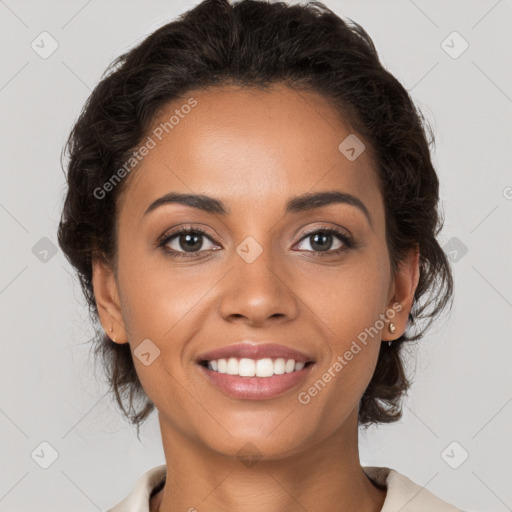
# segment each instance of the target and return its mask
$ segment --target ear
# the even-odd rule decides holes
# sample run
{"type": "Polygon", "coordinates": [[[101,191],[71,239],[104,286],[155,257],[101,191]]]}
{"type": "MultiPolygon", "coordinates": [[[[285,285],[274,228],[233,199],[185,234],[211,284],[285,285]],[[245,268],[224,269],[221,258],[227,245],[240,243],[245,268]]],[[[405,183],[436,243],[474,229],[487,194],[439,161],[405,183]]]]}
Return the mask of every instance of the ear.
{"type": "Polygon", "coordinates": [[[94,294],[101,323],[107,335],[116,343],[123,344],[128,342],[128,338],[122,314],[121,306],[115,276],[113,270],[102,259],[94,258],[92,264],[93,275],[92,279],[94,294]]]}
{"type": "Polygon", "coordinates": [[[399,267],[394,277],[391,287],[393,291],[392,296],[387,306],[388,318],[392,321],[396,328],[395,333],[390,333],[386,325],[382,333],[382,341],[390,341],[398,338],[404,333],[407,326],[408,317],[414,301],[414,296],[419,280],[419,247],[417,243],[415,248],[411,249],[403,260],[399,263],[399,267]],[[393,317],[388,313],[393,310],[395,313],[393,317]]]}

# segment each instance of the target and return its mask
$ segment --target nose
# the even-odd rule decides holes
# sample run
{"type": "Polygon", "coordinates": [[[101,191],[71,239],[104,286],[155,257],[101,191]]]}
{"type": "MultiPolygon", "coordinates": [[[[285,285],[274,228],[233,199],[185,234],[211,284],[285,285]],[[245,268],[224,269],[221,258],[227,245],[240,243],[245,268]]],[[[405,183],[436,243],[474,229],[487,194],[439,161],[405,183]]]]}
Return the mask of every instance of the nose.
{"type": "Polygon", "coordinates": [[[290,280],[289,274],[280,270],[281,266],[277,265],[274,259],[264,250],[255,260],[249,263],[237,255],[234,258],[234,266],[224,281],[220,309],[221,314],[226,321],[232,322],[237,321],[244,322],[252,326],[262,326],[269,322],[287,322],[295,318],[298,312],[298,300],[293,291],[293,284],[290,280]]]}

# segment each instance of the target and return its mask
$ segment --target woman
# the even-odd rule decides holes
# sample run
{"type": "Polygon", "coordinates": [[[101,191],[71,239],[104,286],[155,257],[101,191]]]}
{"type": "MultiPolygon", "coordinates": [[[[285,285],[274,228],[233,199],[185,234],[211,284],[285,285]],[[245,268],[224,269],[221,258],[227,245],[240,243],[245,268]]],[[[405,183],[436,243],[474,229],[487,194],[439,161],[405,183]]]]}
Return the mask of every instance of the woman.
{"type": "Polygon", "coordinates": [[[360,512],[401,510],[458,511],[392,468],[361,467],[358,452],[358,428],[401,419],[400,401],[410,384],[403,367],[403,345],[418,339],[453,297],[450,266],[436,239],[443,222],[438,212],[438,178],[431,162],[424,121],[401,84],[382,67],[371,39],[357,23],[343,21],[321,3],[291,6],[247,0],[231,5],[225,0],[207,0],[161,28],[114,62],[90,97],[69,138],[68,189],[58,233],[60,246],[78,273],[94,320],[99,319],[106,334],[98,334],[95,352],[102,357],[114,395],[124,414],[138,428],[156,406],[166,462],[140,476],[129,495],[110,511],[237,511],[356,510],[360,512]],[[135,397],[144,400],[139,411],[133,407],[135,397]]]}

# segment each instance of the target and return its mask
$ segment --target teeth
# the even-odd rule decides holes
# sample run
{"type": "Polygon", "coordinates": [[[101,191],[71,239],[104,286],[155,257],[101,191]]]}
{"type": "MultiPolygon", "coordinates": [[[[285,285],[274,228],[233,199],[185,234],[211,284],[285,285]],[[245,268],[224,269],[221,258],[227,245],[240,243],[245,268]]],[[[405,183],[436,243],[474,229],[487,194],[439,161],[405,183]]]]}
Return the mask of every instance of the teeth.
{"type": "Polygon", "coordinates": [[[208,367],[213,370],[214,370],[213,364],[216,362],[218,366],[218,367],[217,371],[221,373],[226,373],[227,362],[225,359],[221,359],[217,361],[210,361],[208,367]]]}
{"type": "Polygon", "coordinates": [[[292,359],[288,359],[285,366],[285,372],[288,373],[293,372],[295,368],[295,361],[292,359]]]}
{"type": "Polygon", "coordinates": [[[244,358],[238,359],[233,357],[228,359],[223,359],[208,361],[208,368],[211,370],[231,375],[237,375],[245,377],[269,377],[275,375],[281,375],[285,373],[289,373],[303,369],[306,363],[302,362],[297,362],[292,359],[285,360],[284,358],[279,358],[275,359],[267,358],[256,360],[248,358],[244,358]]]}

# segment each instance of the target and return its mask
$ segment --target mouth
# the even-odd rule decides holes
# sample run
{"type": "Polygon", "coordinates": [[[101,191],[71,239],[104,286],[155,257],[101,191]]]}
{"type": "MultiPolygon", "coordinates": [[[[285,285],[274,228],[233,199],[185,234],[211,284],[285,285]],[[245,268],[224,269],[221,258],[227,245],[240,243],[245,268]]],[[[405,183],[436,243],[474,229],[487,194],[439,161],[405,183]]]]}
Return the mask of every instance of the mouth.
{"type": "Polygon", "coordinates": [[[223,358],[211,360],[200,360],[198,364],[210,371],[222,374],[231,375],[248,378],[254,377],[261,378],[265,378],[297,372],[314,364],[314,361],[297,361],[291,358],[264,358],[260,359],[242,358],[230,357],[232,358],[223,358]]]}
{"type": "Polygon", "coordinates": [[[221,359],[215,360],[200,360],[196,366],[211,386],[231,398],[245,400],[266,400],[279,397],[297,388],[307,377],[315,366],[314,361],[296,361],[292,359],[276,358],[278,359],[266,358],[256,360],[245,358],[238,358],[221,359]]]}

